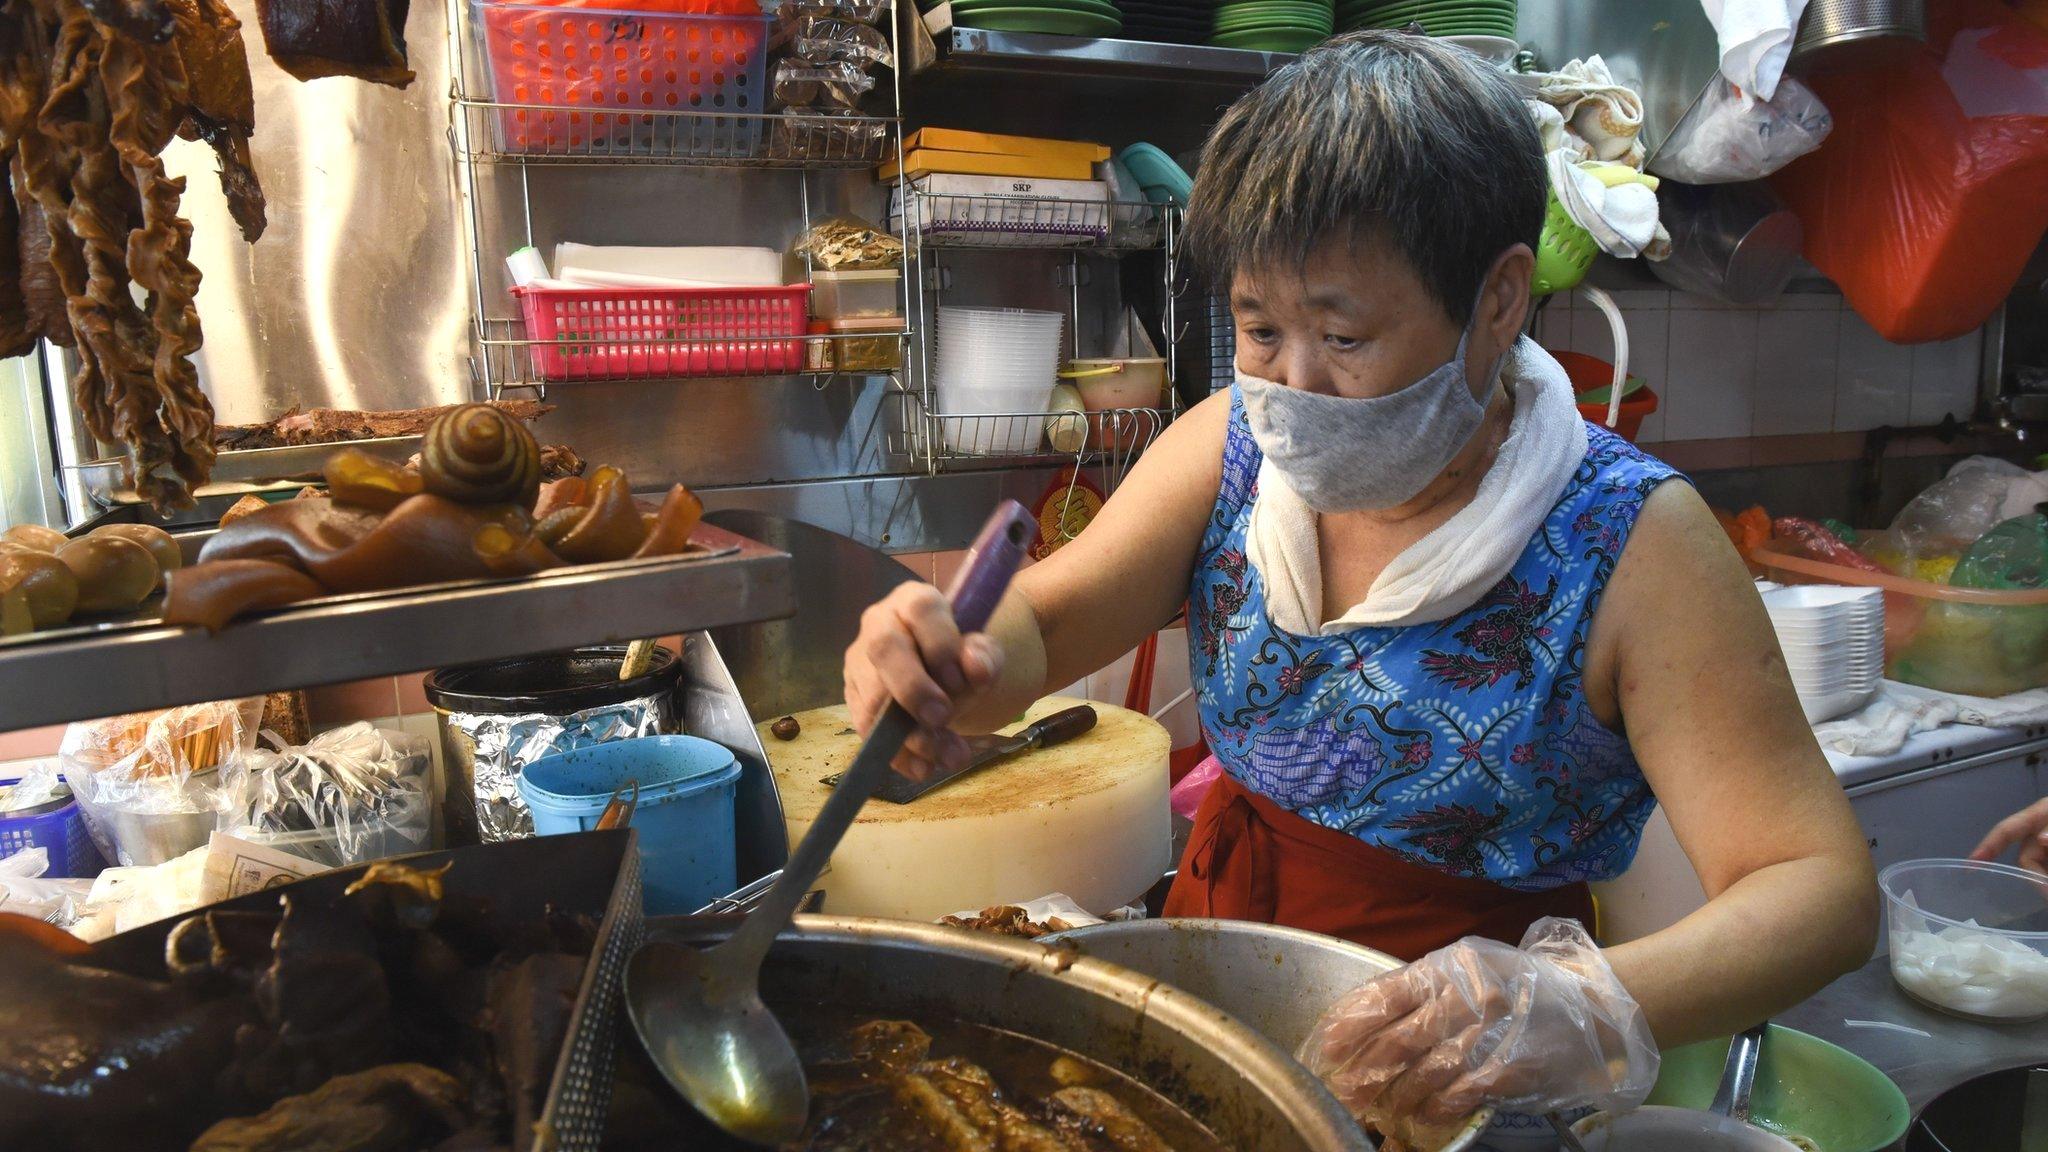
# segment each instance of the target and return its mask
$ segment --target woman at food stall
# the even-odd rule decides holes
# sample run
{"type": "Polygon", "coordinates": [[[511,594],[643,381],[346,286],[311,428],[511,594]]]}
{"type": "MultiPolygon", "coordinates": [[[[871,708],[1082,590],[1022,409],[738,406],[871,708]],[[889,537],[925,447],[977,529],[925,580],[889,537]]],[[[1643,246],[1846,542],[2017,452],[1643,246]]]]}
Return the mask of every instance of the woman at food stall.
{"type": "Polygon", "coordinates": [[[894,700],[923,724],[897,766],[916,776],[967,754],[961,735],[1013,719],[1032,699],[1108,663],[1186,609],[1193,678],[1205,735],[1225,774],[1203,803],[1166,912],[1270,921],[1344,937],[1415,961],[1333,1007],[1308,1056],[1344,1100],[1374,1123],[1450,1120],[1490,1101],[1528,1110],[1640,1101],[1664,1046],[1727,1033],[1788,1007],[1870,956],[1877,918],[1870,859],[1850,809],[1809,732],[1751,580],[1703,501],[1672,469],[1579,417],[1558,363],[1523,335],[1547,185],[1537,134],[1511,82],[1462,51],[1418,35],[1365,32],[1315,48],[1229,109],[1207,142],[1187,219],[1186,250],[1229,296],[1236,321],[1238,381],[1179,418],[1144,455],[1086,533],[1018,578],[985,634],[961,636],[935,588],[907,584],[869,612],[845,660],[846,696],[863,731],[894,700]],[[1658,802],[1711,898],[1670,929],[1603,950],[1592,942],[1589,883],[1624,871],[1658,802]]]}

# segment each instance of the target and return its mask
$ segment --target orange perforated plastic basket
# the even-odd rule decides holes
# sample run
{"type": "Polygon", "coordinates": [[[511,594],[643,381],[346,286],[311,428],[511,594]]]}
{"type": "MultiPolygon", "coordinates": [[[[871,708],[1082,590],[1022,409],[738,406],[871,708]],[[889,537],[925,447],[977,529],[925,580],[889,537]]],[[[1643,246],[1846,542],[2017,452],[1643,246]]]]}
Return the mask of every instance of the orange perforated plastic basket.
{"type": "Polygon", "coordinates": [[[523,310],[535,371],[545,381],[777,374],[801,371],[809,284],[782,287],[674,289],[583,289],[513,288],[523,310]]]}
{"type": "Polygon", "coordinates": [[[766,112],[766,41],[773,19],[762,16],[700,15],[614,9],[474,2],[493,86],[492,101],[509,106],[498,115],[503,149],[514,152],[575,154],[639,150],[700,155],[745,155],[757,150],[766,112]],[[675,113],[711,114],[701,121],[666,115],[675,113]]]}

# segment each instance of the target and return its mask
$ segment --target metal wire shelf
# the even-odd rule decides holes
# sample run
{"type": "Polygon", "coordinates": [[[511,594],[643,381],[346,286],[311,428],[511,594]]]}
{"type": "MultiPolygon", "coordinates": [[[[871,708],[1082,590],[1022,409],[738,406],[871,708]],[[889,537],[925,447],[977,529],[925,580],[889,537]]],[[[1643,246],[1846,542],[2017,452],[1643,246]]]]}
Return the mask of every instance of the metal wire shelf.
{"type": "MultiPolygon", "coordinates": [[[[1131,252],[1163,249],[1167,244],[1166,208],[1143,202],[927,193],[912,182],[909,186],[911,220],[923,248],[968,249],[1039,249],[1131,252]]],[[[891,228],[907,236],[902,184],[891,195],[891,228]]]]}
{"type": "Polygon", "coordinates": [[[553,341],[529,339],[523,319],[487,318],[476,338],[477,362],[472,365],[492,397],[510,388],[544,393],[550,385],[626,381],[655,382],[705,378],[775,377],[892,376],[901,370],[910,331],[834,333],[765,337],[753,333],[732,338],[654,339],[644,338],[608,339],[582,334],[553,341]],[[896,347],[895,365],[885,366],[876,360],[879,343],[892,340],[896,347]],[[862,367],[838,367],[857,349],[862,367]]]}
{"type": "Polygon", "coordinates": [[[952,414],[929,410],[920,391],[903,390],[890,393],[900,417],[888,431],[886,449],[892,456],[934,473],[964,466],[998,467],[1043,464],[1101,467],[1104,486],[1114,485],[1175,417],[1167,408],[1104,409],[1083,414],[1031,412],[952,414]],[[1081,436],[1080,447],[1064,452],[1051,445],[1053,435],[1081,436]]]}
{"type": "Polygon", "coordinates": [[[898,122],[893,118],[784,113],[758,114],[513,104],[456,98],[456,113],[466,130],[453,133],[453,144],[460,156],[473,162],[542,165],[626,165],[804,169],[857,169],[878,166],[892,150],[898,122]]]}

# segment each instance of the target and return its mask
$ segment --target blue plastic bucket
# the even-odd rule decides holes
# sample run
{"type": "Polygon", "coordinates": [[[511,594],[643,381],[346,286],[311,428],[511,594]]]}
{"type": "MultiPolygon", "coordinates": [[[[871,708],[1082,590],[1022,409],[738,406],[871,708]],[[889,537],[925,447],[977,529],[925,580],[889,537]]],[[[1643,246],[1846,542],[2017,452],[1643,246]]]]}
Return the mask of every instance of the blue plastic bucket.
{"type": "Polygon", "coordinates": [[[658,735],[608,743],[547,756],[524,767],[518,785],[541,836],[593,829],[612,795],[630,779],[638,780],[639,800],[630,825],[638,831],[645,909],[651,915],[686,914],[736,888],[734,793],[740,768],[731,751],[714,742],[684,735],[658,735]]]}

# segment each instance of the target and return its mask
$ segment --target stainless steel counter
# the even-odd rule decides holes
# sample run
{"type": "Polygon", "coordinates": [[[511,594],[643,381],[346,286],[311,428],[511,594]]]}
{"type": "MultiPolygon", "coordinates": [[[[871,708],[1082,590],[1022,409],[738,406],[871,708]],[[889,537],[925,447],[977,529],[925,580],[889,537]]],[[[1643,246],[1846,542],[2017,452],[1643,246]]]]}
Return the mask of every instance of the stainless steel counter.
{"type": "Polygon", "coordinates": [[[2048,1061],[2048,1025],[2040,1022],[2000,1026],[1979,1024],[1927,1009],[1902,994],[1889,974],[1887,957],[1881,954],[1859,970],[1840,979],[1774,1021],[1833,1042],[1875,1065],[1901,1087],[1916,1115],[1946,1089],[1988,1072],[2048,1061]],[[1854,1021],[1899,1027],[1858,1026],[1854,1021]]]}

